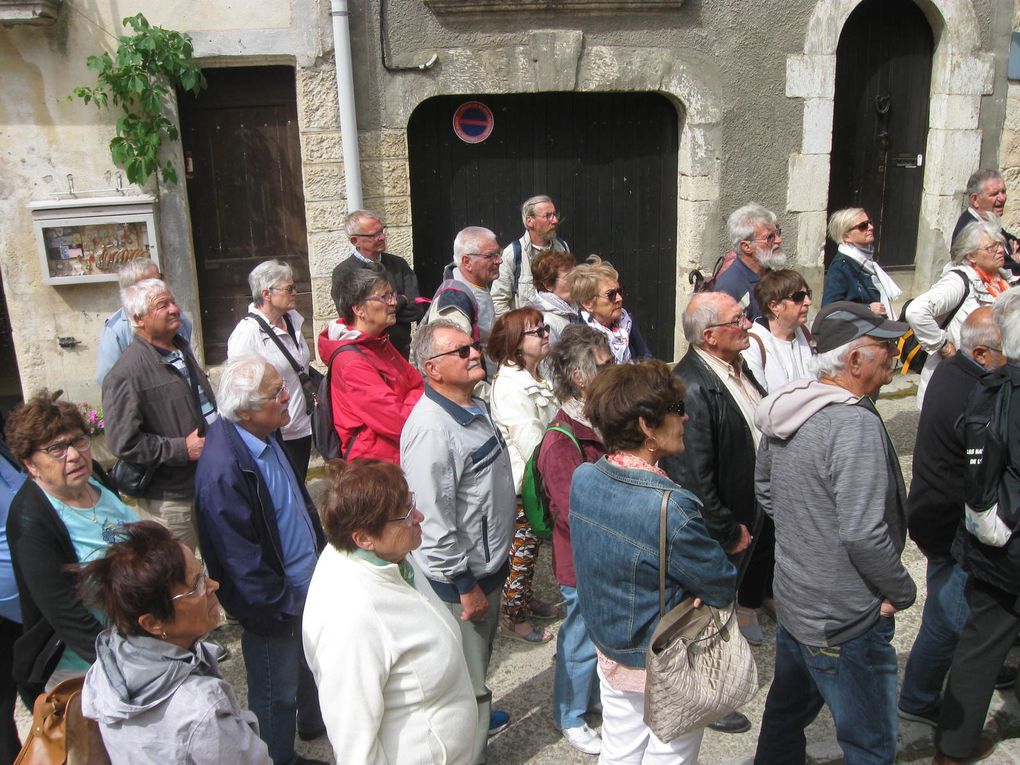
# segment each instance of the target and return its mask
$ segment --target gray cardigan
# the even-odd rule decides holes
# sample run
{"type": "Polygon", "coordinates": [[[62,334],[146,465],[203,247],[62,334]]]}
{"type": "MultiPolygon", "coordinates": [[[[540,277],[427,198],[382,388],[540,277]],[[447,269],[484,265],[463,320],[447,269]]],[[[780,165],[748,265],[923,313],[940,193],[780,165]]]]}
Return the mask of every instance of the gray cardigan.
{"type": "MultiPolygon", "coordinates": [[[[142,495],[149,499],[193,499],[195,464],[187,459],[186,437],[196,429],[204,435],[206,423],[199,411],[191,385],[157,348],[137,336],[104,379],[102,391],[107,446],[116,457],[141,466],[158,465],[153,479],[142,495]]],[[[194,358],[189,344],[178,335],[174,339],[175,345],[185,353],[189,366],[208,399],[215,405],[215,397],[207,377],[194,358]]]]}

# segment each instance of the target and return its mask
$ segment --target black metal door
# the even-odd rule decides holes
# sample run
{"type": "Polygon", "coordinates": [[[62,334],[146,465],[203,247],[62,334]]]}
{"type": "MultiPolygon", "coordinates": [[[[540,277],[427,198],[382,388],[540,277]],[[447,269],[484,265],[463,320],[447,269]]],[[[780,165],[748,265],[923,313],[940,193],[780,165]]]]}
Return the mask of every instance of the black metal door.
{"type": "Polygon", "coordinates": [[[252,300],[246,277],[259,262],[274,258],[287,262],[293,269],[298,295],[297,308],[307,319],[303,332],[310,341],[314,331],[303,195],[294,70],[287,66],[205,69],[209,87],[198,98],[179,93],[183,147],[193,169],[187,173],[187,186],[198,277],[206,363],[213,364],[226,360],[226,341],[252,300]]]}
{"type": "MultiPolygon", "coordinates": [[[[875,224],[877,258],[885,266],[906,266],[913,265],[921,198],[928,119],[933,42],[932,31],[921,10],[910,0],[865,0],[849,17],[840,38],[837,51],[833,137],[828,212],[851,206],[865,207],[875,224]]],[[[831,260],[836,246],[829,241],[826,261],[831,260]]]]}
{"type": "Polygon", "coordinates": [[[541,193],[550,195],[564,215],[560,231],[579,261],[593,252],[613,263],[627,291],[625,306],[631,311],[657,357],[672,359],[675,315],[675,286],[678,116],[674,105],[658,94],[554,94],[436,97],[423,102],[413,113],[408,126],[415,268],[426,294],[438,285],[443,267],[452,261],[452,242],[457,231],[470,224],[492,228],[503,246],[524,233],[519,208],[525,198],[541,193]],[[461,104],[474,99],[485,103],[495,115],[492,133],[483,143],[466,144],[453,133],[453,115],[461,104]]]}

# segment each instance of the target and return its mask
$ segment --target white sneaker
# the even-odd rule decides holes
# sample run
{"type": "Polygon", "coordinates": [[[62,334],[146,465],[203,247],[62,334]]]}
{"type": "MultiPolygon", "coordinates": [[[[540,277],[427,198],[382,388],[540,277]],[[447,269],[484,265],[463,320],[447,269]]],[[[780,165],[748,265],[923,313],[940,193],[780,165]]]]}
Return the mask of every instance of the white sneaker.
{"type": "Polygon", "coordinates": [[[571,746],[580,751],[587,754],[594,755],[600,754],[601,750],[601,739],[599,733],[590,728],[586,723],[580,726],[571,728],[566,728],[562,730],[563,735],[571,746]]]}

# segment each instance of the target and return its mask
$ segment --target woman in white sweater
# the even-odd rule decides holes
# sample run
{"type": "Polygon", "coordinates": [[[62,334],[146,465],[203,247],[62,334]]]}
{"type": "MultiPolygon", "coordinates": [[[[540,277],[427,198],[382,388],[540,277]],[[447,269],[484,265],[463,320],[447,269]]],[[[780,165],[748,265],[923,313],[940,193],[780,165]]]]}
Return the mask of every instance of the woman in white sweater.
{"type": "Polygon", "coordinates": [[[459,628],[423,576],[416,571],[407,553],[421,545],[420,514],[399,467],[378,460],[356,460],[346,465],[330,464],[331,486],[320,512],[328,544],[318,561],[309,589],[303,616],[304,652],[317,684],[324,722],[338,762],[372,765],[472,765],[477,707],[462,649],[459,628]]]}
{"type": "Polygon", "coordinates": [[[914,331],[917,340],[929,356],[921,371],[916,404],[921,406],[928,381],[941,359],[954,355],[959,344],[959,332],[963,323],[973,310],[982,305],[990,305],[1016,281],[1016,277],[1003,268],[1006,251],[1000,220],[992,213],[987,221],[976,221],[965,226],[953,240],[950,252],[951,260],[944,269],[940,279],[929,289],[912,300],[905,311],[905,319],[914,331]]]}
{"type": "Polygon", "coordinates": [[[763,314],[762,323],[756,322],[749,328],[750,346],[741,353],[753,376],[770,394],[792,380],[811,376],[807,369],[807,363],[813,353],[811,338],[806,326],[809,309],[812,304],[812,293],[802,275],[790,268],[766,272],[754,287],[755,298],[763,314]]]}
{"type": "MultiPolygon", "coordinates": [[[[546,428],[560,407],[550,382],[542,377],[538,367],[550,352],[549,326],[543,322],[543,314],[534,308],[526,307],[506,313],[495,322],[485,352],[499,367],[492,385],[490,404],[492,418],[507,442],[516,492],[520,495],[526,463],[541,442],[546,428]]],[[[510,554],[510,572],[504,586],[501,624],[511,637],[530,643],[544,643],[553,637],[548,630],[532,625],[531,618],[550,619],[559,615],[559,609],[536,600],[531,589],[540,541],[530,527],[519,501],[515,532],[510,554]]]]}

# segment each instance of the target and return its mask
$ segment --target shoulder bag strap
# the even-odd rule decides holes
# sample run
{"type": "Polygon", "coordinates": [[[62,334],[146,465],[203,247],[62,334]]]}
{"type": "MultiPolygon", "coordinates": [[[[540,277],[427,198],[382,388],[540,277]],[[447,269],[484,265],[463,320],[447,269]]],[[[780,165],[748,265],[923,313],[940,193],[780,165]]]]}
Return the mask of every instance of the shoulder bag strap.
{"type": "MultiPolygon", "coordinates": [[[[175,346],[182,354],[183,360],[188,373],[194,408],[197,419],[197,426],[198,434],[204,437],[206,430],[208,424],[202,412],[200,390],[201,385],[198,375],[197,367],[191,354],[190,347],[184,348],[175,346]]],[[[209,403],[213,403],[215,399],[212,398],[209,403]]]]}
{"type": "Polygon", "coordinates": [[[668,500],[672,490],[665,489],[663,493],[660,507],[659,530],[659,602],[660,620],[665,614],[665,594],[666,572],[668,565],[666,547],[667,525],[668,500]]]}
{"type": "Polygon", "coordinates": [[[939,328],[945,330],[962,307],[968,296],[970,291],[970,281],[966,273],[958,269],[952,269],[952,272],[957,274],[963,282],[964,286],[964,293],[960,300],[950,312],[946,316],[942,321],[938,322],[939,328]]]}
{"type": "MultiPolygon", "coordinates": [[[[305,371],[296,361],[265,319],[254,313],[250,312],[246,316],[255,320],[260,326],[263,332],[275,343],[303,383],[305,371]]],[[[288,317],[284,314],[288,327],[288,331],[293,338],[293,330],[288,317]]],[[[297,342],[295,338],[295,346],[297,342]]]]}

